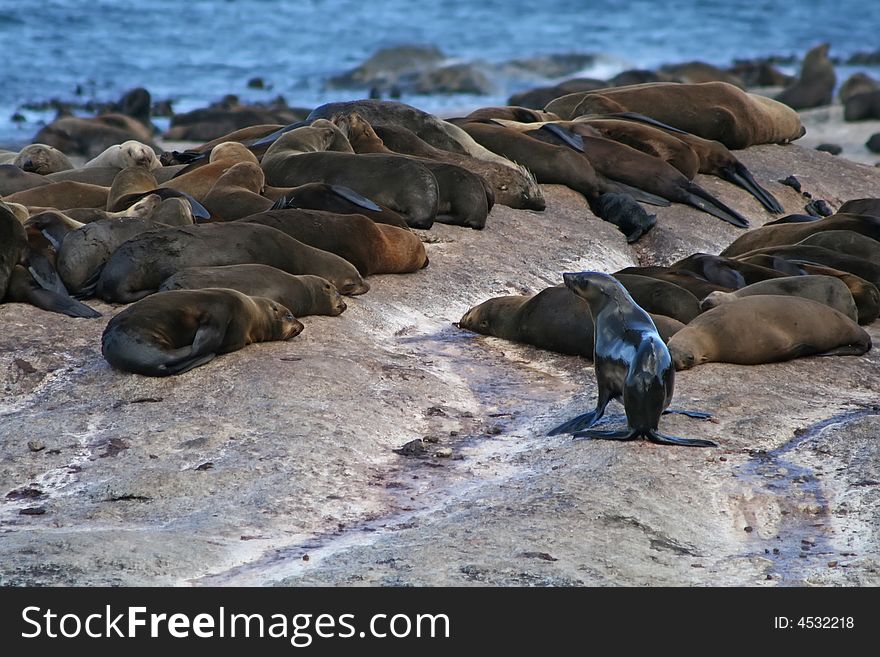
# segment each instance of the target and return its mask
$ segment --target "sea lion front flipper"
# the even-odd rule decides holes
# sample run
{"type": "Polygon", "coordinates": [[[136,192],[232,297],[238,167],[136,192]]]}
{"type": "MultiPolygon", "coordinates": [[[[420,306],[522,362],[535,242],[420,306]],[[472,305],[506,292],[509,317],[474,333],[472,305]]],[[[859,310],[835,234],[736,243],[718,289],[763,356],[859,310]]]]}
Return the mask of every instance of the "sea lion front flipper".
{"type": "Polygon", "coordinates": [[[556,124],[548,123],[541,126],[540,130],[546,130],[560,139],[569,147],[578,152],[584,153],[584,145],[582,136],[572,132],[556,124]]]}
{"type": "Polygon", "coordinates": [[[269,209],[269,211],[274,211],[278,210],[287,209],[290,201],[287,197],[282,195],[277,199],[269,209]]]}
{"type": "Polygon", "coordinates": [[[64,314],[71,317],[90,318],[100,317],[101,313],[78,301],[65,294],[41,287],[34,279],[31,273],[21,265],[17,265],[12,273],[6,297],[6,301],[27,303],[43,310],[64,314]]]}
{"type": "Polygon", "coordinates": [[[718,447],[718,444],[711,440],[699,439],[692,439],[682,438],[666,435],[659,432],[651,430],[644,435],[652,442],[658,444],[681,446],[704,447],[718,447]]]}
{"type": "Polygon", "coordinates": [[[738,227],[746,228],[750,225],[747,219],[731,208],[694,183],[690,183],[684,191],[685,202],[699,209],[738,227]]]}
{"type": "Polygon", "coordinates": [[[602,117],[615,118],[623,119],[646,124],[681,134],[692,134],[658,120],[636,112],[616,112],[602,115],[602,117]]]}
{"type": "Polygon", "coordinates": [[[375,202],[353,190],[347,187],[339,185],[330,185],[330,189],[336,194],[342,198],[362,208],[377,212],[381,212],[382,208],[378,206],[375,202]]]}
{"type": "Polygon", "coordinates": [[[596,409],[588,413],[580,415],[558,426],[550,431],[547,435],[551,436],[563,433],[570,433],[591,427],[603,416],[606,408],[611,398],[609,394],[604,400],[600,394],[596,409]]]}
{"type": "Polygon", "coordinates": [[[626,184],[619,181],[614,181],[608,180],[608,191],[624,194],[628,194],[638,201],[652,205],[663,207],[667,207],[671,205],[670,201],[661,197],[632,186],[626,184]]]}
{"type": "Polygon", "coordinates": [[[159,376],[164,376],[180,374],[184,373],[199,366],[203,365],[217,357],[215,353],[209,353],[198,356],[178,361],[168,365],[164,364],[157,366],[157,372],[159,376]]]}
{"type": "Polygon", "coordinates": [[[200,356],[207,353],[215,353],[222,343],[225,332],[225,325],[222,329],[217,323],[213,322],[208,323],[202,322],[196,332],[190,353],[194,357],[200,356]]]}
{"type": "Polygon", "coordinates": [[[57,293],[63,295],[68,295],[68,292],[51,261],[44,255],[33,250],[29,252],[27,260],[28,264],[27,268],[34,280],[43,288],[57,293]]]}
{"type": "Polygon", "coordinates": [[[579,431],[573,434],[573,438],[593,438],[611,440],[617,440],[626,441],[633,440],[638,437],[638,433],[628,428],[619,430],[589,430],[579,431]]]}
{"type": "Polygon", "coordinates": [[[770,192],[759,185],[750,172],[741,162],[737,161],[731,165],[721,168],[720,173],[720,177],[744,189],[757,199],[769,212],[776,214],[781,214],[784,210],[783,206],[770,192]]]}
{"type": "Polygon", "coordinates": [[[662,412],[662,414],[677,414],[684,415],[691,418],[698,419],[709,419],[713,417],[711,413],[699,411],[672,409],[667,409],[662,412]]]}

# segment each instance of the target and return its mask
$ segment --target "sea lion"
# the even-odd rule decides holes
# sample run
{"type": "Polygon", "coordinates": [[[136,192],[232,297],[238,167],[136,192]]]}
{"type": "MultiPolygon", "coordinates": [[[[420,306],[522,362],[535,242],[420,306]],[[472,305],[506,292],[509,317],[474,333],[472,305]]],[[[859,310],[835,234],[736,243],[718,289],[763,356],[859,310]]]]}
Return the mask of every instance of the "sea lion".
{"type": "Polygon", "coordinates": [[[833,63],[828,57],[830,44],[826,43],[815,47],[806,54],[801,69],[799,77],[793,84],[776,96],[776,100],[783,103],[796,110],[807,109],[831,104],[836,83],[836,76],[833,63]]]}
{"type": "Polygon", "coordinates": [[[96,288],[97,296],[111,303],[126,303],[137,300],[158,290],[161,283],[176,272],[189,267],[240,264],[266,264],[294,274],[313,274],[321,276],[332,282],[343,295],[364,294],[369,288],[353,265],[336,255],[308,246],[269,226],[238,222],[227,222],[160,229],[146,232],[129,239],[114,251],[101,272],[96,288]]]}
{"type": "Polygon", "coordinates": [[[291,339],[302,331],[303,326],[288,309],[274,301],[263,297],[251,297],[231,289],[216,288],[200,290],[177,290],[158,293],[140,301],[125,309],[110,320],[102,335],[102,355],[113,367],[125,371],[151,376],[163,376],[180,374],[207,363],[217,355],[234,351],[255,342],[291,339]]]}
{"type": "MultiPolygon", "coordinates": [[[[588,304],[563,286],[553,286],[533,295],[518,295],[494,297],[469,309],[460,320],[459,327],[481,334],[532,345],[547,350],[570,355],[577,355],[593,360],[593,321],[588,304]]],[[[684,324],[672,318],[653,314],[651,319],[656,319],[658,330],[664,341],[668,341],[684,324]]]]}
{"type": "Polygon", "coordinates": [[[710,282],[695,272],[682,270],[674,271],[667,267],[657,266],[636,266],[622,269],[614,273],[615,278],[618,274],[635,275],[661,280],[675,285],[689,292],[699,301],[712,292],[717,291],[729,292],[733,289],[710,282]]]}
{"type": "Polygon", "coordinates": [[[606,221],[615,225],[625,235],[627,243],[634,243],[643,236],[656,225],[656,215],[650,214],[628,194],[622,193],[607,192],[597,197],[592,206],[597,215],[606,221]]]}
{"type": "Polygon", "coordinates": [[[679,286],[664,280],[633,274],[619,274],[614,274],[637,304],[649,313],[668,316],[686,324],[700,313],[700,301],[690,292],[679,286]]]}
{"type": "Polygon", "coordinates": [[[297,154],[328,151],[350,153],[354,152],[344,131],[339,128],[332,120],[318,119],[308,125],[293,129],[281,135],[266,151],[261,161],[265,163],[266,158],[272,159],[281,156],[285,158],[297,154]]]}
{"type": "Polygon", "coordinates": [[[254,264],[187,268],[178,272],[163,282],[159,289],[163,291],[181,289],[230,288],[248,295],[270,298],[288,309],[297,317],[316,315],[339,316],[346,308],[346,304],[336,288],[326,279],[312,275],[292,275],[270,266],[254,264]]]}
{"type": "Polygon", "coordinates": [[[0,201],[0,302],[5,297],[11,276],[14,268],[20,261],[23,253],[27,247],[28,240],[25,228],[4,202],[0,201]]]}
{"type": "Polygon", "coordinates": [[[143,167],[151,171],[160,167],[160,162],[154,150],[150,147],[135,140],[129,140],[123,143],[110,146],[97,156],[84,164],[82,168],[97,167],[114,167],[120,169],[137,166],[143,167]]]}
{"type": "Polygon", "coordinates": [[[67,170],[47,175],[46,182],[57,182],[68,181],[84,183],[108,187],[111,186],[115,177],[121,170],[116,167],[107,167],[102,166],[98,167],[79,168],[67,170]]]}
{"type": "Polygon", "coordinates": [[[465,118],[470,119],[501,119],[525,123],[552,121],[559,120],[558,116],[549,112],[517,106],[507,106],[503,107],[482,107],[469,113],[465,118]]]}
{"type": "Polygon", "coordinates": [[[57,119],[40,130],[31,141],[49,145],[69,155],[81,155],[91,158],[98,155],[110,147],[132,139],[153,147],[152,138],[152,130],[133,118],[120,113],[110,113],[91,118],[65,117],[57,119]]]}
{"type": "Polygon", "coordinates": [[[170,188],[187,194],[202,203],[210,190],[221,176],[234,165],[240,162],[248,162],[259,164],[257,158],[243,145],[237,142],[226,142],[215,147],[211,152],[209,164],[186,173],[185,169],[166,182],[159,185],[160,188],[170,188]]]}
{"type": "Polygon", "coordinates": [[[749,231],[734,240],[720,255],[727,257],[735,257],[756,249],[795,244],[815,233],[830,230],[850,230],[875,239],[880,239],[880,217],[865,215],[838,213],[812,222],[779,224],[771,226],[763,226],[749,231]]]}
{"type": "MultiPolygon", "coordinates": [[[[479,229],[483,228],[494,201],[494,194],[486,181],[464,168],[445,162],[440,162],[430,159],[417,160],[429,169],[437,180],[439,192],[438,211],[435,221],[479,229]]],[[[334,119],[343,133],[347,136],[352,148],[357,154],[372,153],[397,154],[386,147],[367,121],[355,112],[348,114],[334,119]]]]}
{"type": "Polygon", "coordinates": [[[729,293],[721,292],[711,293],[700,302],[700,309],[707,311],[725,303],[730,303],[740,298],[757,295],[772,295],[793,296],[810,299],[822,303],[839,311],[855,322],[858,322],[858,310],[848,286],[841,280],[831,276],[811,275],[789,276],[757,282],[729,293]]]}
{"type": "Polygon", "coordinates": [[[284,206],[284,210],[298,208],[320,210],[341,214],[362,214],[376,222],[408,229],[408,225],[403,217],[387,207],[377,204],[347,187],[322,183],[308,183],[297,187],[285,188],[267,187],[265,193],[268,198],[284,206]]]}
{"type": "Polygon", "coordinates": [[[543,211],[546,205],[541,188],[530,171],[522,166],[513,167],[436,148],[421,139],[411,131],[399,126],[388,125],[384,126],[372,126],[375,132],[387,147],[397,153],[425,158],[457,165],[468,170],[485,180],[491,188],[496,202],[512,208],[543,211]]]}
{"type": "Polygon", "coordinates": [[[34,143],[26,146],[9,162],[24,171],[44,175],[60,172],[75,168],[67,156],[57,149],[45,144],[34,143]]]}
{"type": "Polygon", "coordinates": [[[66,292],[46,288],[39,284],[30,271],[22,265],[16,265],[11,274],[7,291],[4,301],[25,303],[44,310],[65,315],[76,318],[95,318],[100,317],[101,313],[69,296],[66,292]]]}
{"type": "Polygon", "coordinates": [[[880,286],[880,265],[865,259],[813,245],[796,244],[763,248],[748,252],[737,257],[739,261],[755,264],[752,260],[752,256],[768,256],[785,260],[797,264],[806,263],[829,267],[854,274],[880,286]]]}
{"type": "Polygon", "coordinates": [[[4,197],[4,200],[21,204],[31,208],[53,208],[61,210],[86,207],[91,208],[104,208],[107,203],[109,188],[101,186],[67,181],[62,181],[40,186],[14,193],[4,197]]]}
{"type": "Polygon", "coordinates": [[[849,122],[880,119],[880,89],[870,91],[866,91],[854,94],[847,99],[844,104],[844,120],[849,122]]]}
{"type": "Polygon", "coordinates": [[[288,209],[265,212],[244,218],[240,222],[270,226],[283,232],[304,244],[338,255],[354,265],[362,276],[377,274],[404,273],[414,272],[428,265],[428,260],[424,245],[416,234],[409,230],[376,223],[363,215],[351,214],[336,214],[320,211],[300,209],[288,209]]]}
{"type": "Polygon", "coordinates": [[[567,94],[583,91],[589,91],[607,87],[609,83],[603,80],[588,78],[573,78],[562,82],[554,86],[533,88],[510,96],[507,102],[511,105],[540,110],[553,100],[567,94]]]}
{"type": "Polygon", "coordinates": [[[880,266],[880,242],[862,234],[847,230],[830,230],[813,234],[798,243],[798,245],[811,246],[817,246],[872,262],[880,266]]]}
{"type": "Polygon", "coordinates": [[[18,167],[12,164],[0,164],[0,197],[6,197],[17,192],[23,191],[50,184],[52,181],[39,174],[24,171],[18,167]]]}
{"type": "Polygon", "coordinates": [[[262,165],[267,184],[278,187],[291,187],[313,182],[322,182],[351,188],[360,194],[403,215],[409,227],[427,229],[433,224],[439,205],[439,189],[436,178],[424,164],[403,156],[382,154],[366,154],[360,155],[327,151],[273,158],[267,165],[265,157],[262,165]]]}
{"type": "Polygon", "coordinates": [[[582,115],[633,112],[647,116],[662,123],[706,139],[717,140],[730,149],[741,149],[751,145],[767,143],[786,143],[800,138],[805,132],[797,112],[784,104],[769,98],[745,92],[733,85],[723,82],[692,84],[658,82],[605,89],[574,94],[557,99],[548,104],[545,110],[556,113],[564,119],[571,119],[582,115]]]}
{"type": "Polygon", "coordinates": [[[785,275],[773,269],[729,258],[700,253],[695,253],[668,266],[668,270],[674,272],[691,272],[713,284],[732,289],[737,289],[764,280],[783,277],[785,275]]]}
{"type": "Polygon", "coordinates": [[[268,210],[273,206],[273,202],[260,194],[265,185],[264,173],[258,164],[251,162],[239,162],[231,167],[219,177],[205,197],[203,202],[215,221],[231,221],[268,210]]]}
{"type": "Polygon", "coordinates": [[[677,371],[708,362],[723,362],[746,365],[776,362],[811,355],[861,355],[871,348],[871,337],[846,315],[822,303],[805,298],[776,295],[747,296],[702,313],[670,340],[669,349],[677,371]]]}
{"type": "Polygon", "coordinates": [[[841,85],[838,91],[838,98],[844,105],[850,98],[856,94],[880,89],[880,82],[868,75],[862,72],[856,72],[844,81],[841,85]]]}
{"type": "Polygon", "coordinates": [[[648,314],[636,304],[619,281],[608,275],[596,272],[563,273],[565,284],[573,293],[586,300],[594,323],[594,360],[598,391],[596,410],[579,416],[552,429],[548,435],[572,432],[576,436],[621,440],[632,440],[642,437],[659,444],[706,447],[717,446],[713,441],[672,437],[658,432],[659,418],[672,400],[674,389],[674,370],[669,351],[648,314]],[[590,429],[603,415],[611,399],[622,399],[627,419],[627,429],[618,431],[598,431],[590,429]]]}
{"type": "Polygon", "coordinates": [[[840,206],[837,214],[862,214],[876,216],[880,216],[880,198],[862,198],[858,199],[850,199],[840,206]]]}
{"type": "Polygon", "coordinates": [[[662,74],[671,76],[677,81],[685,83],[701,83],[715,81],[727,82],[742,89],[746,88],[744,81],[736,74],[702,61],[689,61],[676,64],[663,65],[657,70],[662,74]]]}
{"type": "Polygon", "coordinates": [[[211,218],[210,212],[197,200],[185,192],[169,187],[159,187],[154,174],[143,167],[129,167],[118,172],[109,190],[106,207],[108,212],[119,212],[127,209],[146,197],[154,194],[159,196],[163,201],[157,210],[164,208],[163,212],[167,213],[168,220],[162,220],[171,225],[178,225],[192,223],[192,219],[207,220],[211,218]],[[181,214],[177,204],[165,204],[164,201],[174,198],[185,200],[189,207],[189,211],[181,214]]]}

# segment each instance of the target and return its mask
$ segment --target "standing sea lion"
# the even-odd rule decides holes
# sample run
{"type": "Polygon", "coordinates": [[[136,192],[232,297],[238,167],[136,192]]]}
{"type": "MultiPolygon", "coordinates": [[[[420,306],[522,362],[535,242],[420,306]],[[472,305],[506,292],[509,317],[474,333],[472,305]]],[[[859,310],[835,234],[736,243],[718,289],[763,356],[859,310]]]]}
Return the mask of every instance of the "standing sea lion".
{"type": "Polygon", "coordinates": [[[577,417],[551,430],[549,434],[572,433],[577,437],[583,436],[607,439],[630,440],[644,437],[653,442],[662,444],[705,447],[718,446],[713,441],[672,437],[658,432],[659,419],[670,403],[674,392],[674,370],[669,352],[648,314],[637,305],[619,282],[609,275],[596,272],[563,274],[566,287],[588,302],[594,325],[594,358],[599,400],[594,411],[577,417]],[[602,417],[609,401],[622,398],[627,420],[627,429],[614,431],[599,431],[589,429],[602,417]]]}
{"type": "Polygon", "coordinates": [[[836,80],[834,65],[828,57],[830,45],[826,43],[811,49],[805,56],[799,77],[794,83],[776,96],[776,100],[796,110],[807,109],[831,104],[836,80]]]}
{"type": "Polygon", "coordinates": [[[291,339],[302,331],[303,326],[288,309],[267,298],[251,297],[231,289],[216,288],[201,290],[178,290],[159,293],[135,303],[112,318],[102,334],[102,354],[114,368],[150,376],[163,376],[180,374],[207,363],[217,355],[234,351],[254,342],[291,339]]]}

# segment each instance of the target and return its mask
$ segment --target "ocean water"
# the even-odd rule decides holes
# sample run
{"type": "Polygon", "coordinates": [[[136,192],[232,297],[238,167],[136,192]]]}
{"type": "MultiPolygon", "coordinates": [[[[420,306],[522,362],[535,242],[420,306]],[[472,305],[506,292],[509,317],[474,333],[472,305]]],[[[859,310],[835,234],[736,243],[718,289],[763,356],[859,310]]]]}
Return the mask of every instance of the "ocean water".
{"type": "MultiPolygon", "coordinates": [[[[268,101],[282,94],[290,105],[311,107],[326,101],[362,97],[366,91],[328,88],[325,80],[360,64],[379,48],[404,44],[431,44],[439,47],[451,62],[480,60],[491,67],[506,61],[554,53],[590,53],[598,56],[594,65],[577,73],[589,77],[608,77],[628,68],[646,68],[696,59],[727,66],[735,59],[775,55],[799,55],[820,42],[831,42],[831,54],[844,60],[854,53],[880,48],[880,2],[860,0],[759,0],[737,3],[726,0],[579,0],[450,0],[417,2],[413,0],[118,0],[0,0],[0,42],[3,52],[0,73],[0,147],[28,143],[41,124],[55,116],[53,111],[36,111],[22,106],[55,98],[65,101],[116,100],[126,89],[144,85],[156,100],[171,99],[177,112],[205,105],[233,92],[246,102],[268,101]],[[247,80],[261,76],[271,89],[248,89],[247,80]],[[11,121],[17,111],[25,121],[11,121]]],[[[510,93],[554,80],[497,75],[491,95],[404,96],[402,100],[436,113],[504,101],[510,93]]],[[[854,69],[880,75],[880,67],[838,68],[839,81],[854,69]]]]}

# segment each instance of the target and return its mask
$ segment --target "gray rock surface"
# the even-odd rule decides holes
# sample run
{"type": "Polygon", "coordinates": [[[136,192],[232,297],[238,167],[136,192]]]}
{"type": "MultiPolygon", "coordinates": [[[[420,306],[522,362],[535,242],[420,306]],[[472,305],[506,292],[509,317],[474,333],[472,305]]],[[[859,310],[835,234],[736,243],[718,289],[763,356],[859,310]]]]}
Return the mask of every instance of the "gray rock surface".
{"type": "MultiPolygon", "coordinates": [[[[440,225],[423,234],[431,266],[410,276],[372,276],[370,293],[353,299],[341,317],[306,317],[304,333],[289,342],[252,345],[180,376],[157,380],[113,371],[100,355],[100,334],[116,308],[96,302],[105,318],[79,321],[19,304],[0,305],[2,393],[0,415],[0,583],[64,585],[217,584],[676,585],[880,584],[878,537],[880,355],[875,349],[860,357],[813,358],[756,367],[711,364],[678,374],[674,407],[711,411],[711,422],[668,415],[661,426],[671,434],[712,438],[722,446],[705,450],[544,437],[548,428],[593,404],[596,382],[588,362],[461,331],[453,325],[467,308],[492,296],[535,291],[559,282],[563,271],[669,262],[695,251],[718,252],[741,232],[722,221],[680,205],[657,209],[658,226],[631,248],[614,226],[592,217],[582,197],[566,188],[546,186],[547,211],[539,213],[495,206],[483,232],[440,225]],[[420,448],[392,451],[420,438],[420,448]]],[[[776,181],[794,173],[808,192],[836,207],[846,199],[879,194],[880,171],[796,146],[764,146],[737,154],[791,213],[801,210],[804,197],[776,181]]],[[[771,218],[749,194],[719,180],[700,176],[699,183],[760,225],[771,218]]],[[[622,407],[614,405],[610,422],[622,422],[622,407]]],[[[880,341],[877,323],[866,330],[880,341]]]]}

